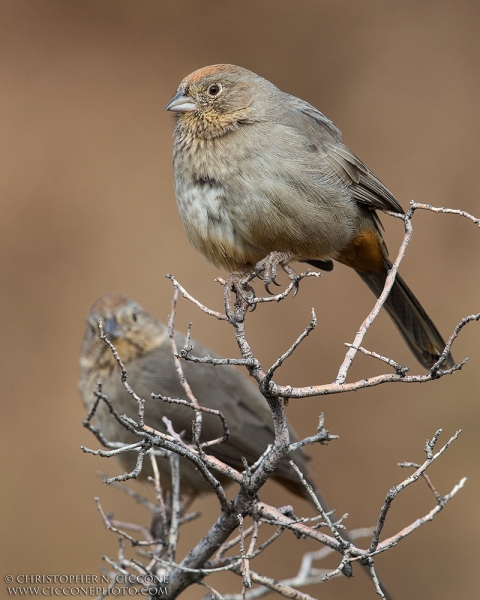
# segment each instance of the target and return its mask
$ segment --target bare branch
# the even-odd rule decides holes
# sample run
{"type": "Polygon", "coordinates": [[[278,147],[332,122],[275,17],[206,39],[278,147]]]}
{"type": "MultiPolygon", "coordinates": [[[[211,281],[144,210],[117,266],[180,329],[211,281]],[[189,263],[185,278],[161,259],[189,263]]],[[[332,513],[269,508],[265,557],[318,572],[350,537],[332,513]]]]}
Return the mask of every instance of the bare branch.
{"type": "MultiPolygon", "coordinates": [[[[443,447],[433,456],[432,450],[437,441],[441,430],[438,430],[430,443],[427,439],[426,448],[427,460],[411,475],[398,485],[391,488],[388,493],[385,499],[372,540],[369,550],[369,554],[374,552],[378,549],[380,535],[385,523],[385,519],[393,501],[398,494],[411,484],[416,482],[436,459],[457,439],[462,430],[457,431],[443,447]]],[[[438,503],[437,509],[441,510],[447,501],[443,498],[437,499],[438,503]]],[[[462,486],[467,479],[463,479],[460,486],[462,486]]]]}
{"type": "Polygon", "coordinates": [[[193,441],[199,452],[201,457],[203,456],[203,450],[200,443],[200,439],[202,426],[202,413],[199,409],[199,404],[189,385],[178,357],[178,353],[176,343],[174,337],[175,330],[174,325],[174,321],[179,290],[176,287],[172,301],[172,307],[168,322],[168,330],[176,369],[179,380],[186,394],[194,408],[195,420],[193,427],[192,426],[193,441]]]}
{"type": "Polygon", "coordinates": [[[171,516],[168,544],[168,555],[169,559],[174,561],[178,542],[181,509],[180,506],[180,458],[178,454],[172,452],[169,457],[170,467],[171,471],[172,491],[171,516]]]}
{"type": "Polygon", "coordinates": [[[209,309],[204,305],[197,300],[186,291],[178,282],[173,275],[168,273],[164,276],[171,280],[175,288],[181,293],[183,297],[187,299],[207,314],[216,318],[220,320],[228,320],[226,314],[216,311],[209,309]]]}
{"type": "Polygon", "coordinates": [[[136,401],[138,408],[138,423],[140,427],[144,425],[144,408],[145,400],[139,397],[133,390],[127,381],[128,377],[126,369],[114,345],[108,338],[104,332],[103,323],[100,318],[98,322],[100,334],[100,338],[107,344],[111,351],[113,356],[120,368],[121,372],[121,380],[126,390],[136,401]]]}
{"type": "Polygon", "coordinates": [[[239,523],[240,538],[239,543],[241,559],[241,571],[243,587],[246,588],[252,588],[252,583],[250,573],[250,557],[246,555],[245,550],[245,540],[243,526],[243,517],[241,514],[237,515],[239,523]]]}
{"type": "Polygon", "coordinates": [[[199,444],[203,449],[213,445],[226,442],[230,436],[228,425],[226,419],[221,411],[198,405],[197,407],[192,403],[179,398],[174,398],[152,393],[151,396],[154,399],[159,399],[166,403],[176,404],[185,406],[189,408],[217,416],[221,422],[224,433],[220,438],[199,444]]]}
{"type": "Polygon", "coordinates": [[[312,307],[312,319],[310,323],[300,335],[297,339],[287,351],[277,359],[273,365],[269,368],[266,374],[265,381],[268,384],[271,380],[273,376],[275,371],[280,367],[287,358],[291,356],[296,349],[301,343],[317,325],[317,320],[314,309],[312,307]]]}
{"type": "Polygon", "coordinates": [[[410,209],[413,215],[414,210],[420,209],[427,210],[439,214],[449,214],[458,215],[462,217],[471,220],[475,224],[480,227],[480,220],[469,213],[465,211],[458,209],[453,209],[441,207],[434,207],[429,204],[417,203],[412,200],[410,203],[410,209]]]}
{"type": "Polygon", "coordinates": [[[373,308],[361,325],[358,331],[354,341],[346,355],[335,380],[335,384],[344,384],[350,367],[355,357],[358,348],[362,346],[363,339],[368,330],[378,315],[393,286],[398,269],[405,255],[406,250],[410,242],[413,231],[411,223],[411,219],[404,215],[403,218],[405,229],[405,234],[396,259],[393,264],[387,276],[384,288],[381,294],[378,298],[373,308]]]}
{"type": "Polygon", "coordinates": [[[480,220],[465,212],[412,203],[406,215],[392,214],[404,222],[405,234],[396,259],[387,277],[383,291],[346,353],[334,382],[304,387],[280,386],[273,379],[276,372],[313,330],[317,322],[313,309],[311,322],[292,345],[264,371],[254,354],[245,333],[245,321],[250,310],[263,302],[281,302],[298,289],[299,282],[305,277],[320,275],[307,271],[297,276],[290,267],[281,265],[292,280],[281,293],[269,298],[256,297],[250,284],[258,274],[240,273],[223,282],[225,313],[211,310],[191,296],[172,275],[167,275],[175,288],[168,328],[177,374],[188,400],[151,394],[164,402],[185,406],[194,411],[192,443],[186,443],[165,416],[166,433],[144,423],[144,400],[129,386],[127,370],[113,344],[108,340],[100,323],[101,337],[109,347],[119,367],[122,385],[137,403],[138,417],[136,421],[117,412],[100,384],[85,424],[108,450],[93,450],[83,447],[83,451],[105,457],[118,456],[125,452],[137,452],[137,463],[134,471],[106,480],[110,482],[136,477],[141,470],[145,454],[150,454],[154,476],[155,491],[163,530],[169,528],[167,545],[154,540],[145,528],[115,521],[105,514],[99,502],[97,506],[106,527],[121,537],[118,560],[108,562],[116,572],[128,573],[133,571],[142,576],[161,570],[169,575],[169,593],[173,599],[192,583],[204,584],[214,598],[253,600],[272,590],[284,597],[308,600],[310,596],[299,591],[299,587],[343,575],[352,576],[353,563],[358,562],[368,568],[378,596],[386,597],[377,575],[374,560],[377,554],[388,550],[437,515],[466,482],[465,477],[444,497],[438,492],[426,471],[458,437],[460,430],[435,453],[441,429],[425,445],[426,458],[423,464],[400,463],[416,470],[387,493],[375,529],[362,532],[370,538],[365,549],[343,538],[339,531],[344,527],[341,520],[335,522],[323,508],[307,479],[294,462],[290,462],[320,516],[312,518],[297,518],[290,506],[281,508],[265,504],[259,497],[262,487],[280,464],[284,465],[288,454],[312,443],[325,443],[337,437],[325,430],[322,414],[316,434],[291,443],[283,404],[289,399],[341,393],[393,382],[422,383],[435,380],[462,369],[467,359],[449,369],[441,368],[461,330],[468,324],[480,320],[480,313],[464,317],[455,328],[437,362],[423,375],[407,375],[409,369],[390,358],[363,348],[363,339],[389,294],[413,233],[411,221],[416,210],[423,209],[438,213],[457,214],[480,226],[480,220]],[[228,441],[228,425],[222,413],[200,405],[186,380],[180,359],[202,364],[245,366],[258,385],[270,408],[275,434],[274,441],[250,467],[244,459],[245,468],[242,473],[206,452],[207,448],[228,441]],[[207,314],[234,327],[240,358],[195,357],[191,354],[190,325],[183,348],[178,352],[174,335],[174,320],[179,293],[207,314]],[[221,513],[205,535],[179,563],[175,561],[180,525],[190,519],[182,513],[188,504],[180,498],[181,457],[193,464],[215,492],[221,513]],[[252,561],[287,530],[292,531],[296,537],[307,537],[318,542],[320,549],[303,557],[301,568],[295,577],[278,581],[252,570],[252,561]],[[380,539],[393,501],[401,492],[420,478],[424,479],[435,500],[435,505],[424,517],[418,518],[386,540],[380,539]],[[99,428],[93,426],[92,421],[101,402],[107,405],[114,419],[139,439],[135,443],[125,444],[107,440],[99,428]],[[396,371],[347,383],[348,371],[358,351],[379,361],[396,371]],[[243,590],[241,595],[222,595],[203,580],[209,575],[220,571],[230,571],[242,577],[243,590]],[[167,507],[161,489],[156,458],[160,454],[169,458],[172,478],[171,507],[167,507]],[[223,435],[215,440],[200,441],[203,416],[206,412],[217,416],[223,424],[223,435]],[[338,567],[330,571],[313,568],[313,562],[333,552],[340,554],[338,567]],[[152,548],[149,552],[141,551],[139,555],[147,564],[126,557],[124,539],[136,546],[152,548]],[[221,484],[226,478],[240,485],[237,495],[229,502],[221,484]],[[275,526],[273,534],[257,547],[259,527],[275,526]],[[138,540],[124,530],[143,534],[146,540],[138,540]],[[245,517],[253,518],[253,526],[244,529],[245,517]],[[238,556],[226,555],[239,545],[238,556]],[[327,525],[332,535],[323,533],[319,528],[327,525]],[[238,528],[240,534],[227,541],[238,528]],[[252,589],[252,583],[262,586],[252,589]]]}
{"type": "MultiPolygon", "coordinates": [[[[354,348],[367,356],[370,356],[379,360],[385,363],[394,368],[397,374],[403,377],[410,369],[410,368],[400,364],[395,361],[394,360],[379,354],[373,351],[370,351],[361,346],[354,348]]],[[[354,347],[353,344],[345,343],[345,346],[352,348],[354,347]]]]}

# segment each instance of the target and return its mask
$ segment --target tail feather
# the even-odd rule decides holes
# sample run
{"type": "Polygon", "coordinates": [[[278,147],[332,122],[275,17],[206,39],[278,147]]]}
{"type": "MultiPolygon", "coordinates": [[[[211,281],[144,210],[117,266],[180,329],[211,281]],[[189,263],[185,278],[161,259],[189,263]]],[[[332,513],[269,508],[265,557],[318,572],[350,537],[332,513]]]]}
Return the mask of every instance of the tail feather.
{"type": "MultiPolygon", "coordinates": [[[[440,357],[445,347],[445,342],[435,325],[403,279],[397,274],[395,281],[390,293],[385,302],[384,306],[404,339],[414,355],[423,366],[429,369],[440,357]]],[[[388,259],[384,259],[385,270],[381,272],[364,272],[357,270],[358,274],[378,298],[383,290],[388,272],[392,265],[388,259]]],[[[453,367],[455,363],[450,354],[442,365],[447,368],[453,367]]]]}

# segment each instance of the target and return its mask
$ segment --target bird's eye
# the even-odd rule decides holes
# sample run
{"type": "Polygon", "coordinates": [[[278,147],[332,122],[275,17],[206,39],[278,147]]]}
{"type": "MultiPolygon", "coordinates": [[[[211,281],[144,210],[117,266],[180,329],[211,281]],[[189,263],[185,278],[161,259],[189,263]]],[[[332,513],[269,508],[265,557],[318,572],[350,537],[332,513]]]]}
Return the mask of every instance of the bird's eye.
{"type": "Polygon", "coordinates": [[[138,320],[138,313],[135,309],[132,313],[132,318],[134,322],[137,322],[138,320]]]}
{"type": "Polygon", "coordinates": [[[215,97],[216,96],[220,93],[221,89],[220,85],[216,84],[211,84],[208,89],[208,93],[211,97],[215,97]]]}

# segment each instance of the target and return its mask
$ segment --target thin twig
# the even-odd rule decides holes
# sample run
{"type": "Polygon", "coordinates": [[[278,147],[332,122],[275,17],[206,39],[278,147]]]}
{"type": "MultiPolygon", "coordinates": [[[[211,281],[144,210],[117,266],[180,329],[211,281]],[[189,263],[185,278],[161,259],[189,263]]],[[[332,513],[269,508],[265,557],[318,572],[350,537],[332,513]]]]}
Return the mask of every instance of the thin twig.
{"type": "Polygon", "coordinates": [[[214,317],[220,320],[228,320],[227,315],[218,311],[211,310],[197,300],[187,292],[183,286],[178,282],[174,276],[168,273],[164,276],[171,280],[175,288],[181,293],[183,297],[187,299],[195,305],[206,314],[214,317]]]}
{"type": "Polygon", "coordinates": [[[243,528],[243,517],[240,513],[237,517],[239,521],[239,525],[240,537],[239,544],[241,559],[241,569],[243,588],[250,588],[252,585],[250,574],[250,560],[245,551],[245,540],[243,528]]]}
{"type": "Polygon", "coordinates": [[[385,285],[373,308],[361,325],[350,348],[346,354],[335,380],[335,384],[339,385],[345,382],[348,372],[357,352],[357,348],[362,346],[363,339],[374,320],[376,319],[394,284],[398,269],[405,255],[406,250],[410,242],[413,231],[411,220],[406,214],[402,216],[404,222],[405,232],[404,238],[401,244],[396,258],[386,278],[385,285]]]}
{"type": "MultiPolygon", "coordinates": [[[[435,435],[431,443],[427,441],[427,460],[411,475],[399,484],[391,488],[388,493],[383,504],[378,521],[369,550],[369,554],[375,552],[378,548],[380,536],[384,526],[387,514],[395,497],[408,486],[416,482],[435,460],[457,439],[462,430],[457,431],[437,453],[433,454],[431,450],[436,442],[441,429],[435,435]]],[[[438,507],[443,508],[443,499],[439,502],[438,507]]]]}
{"type": "Polygon", "coordinates": [[[314,309],[312,307],[312,318],[310,322],[305,329],[287,351],[279,357],[271,367],[267,370],[265,379],[265,383],[269,383],[273,377],[275,372],[283,363],[287,358],[289,358],[302,342],[313,330],[317,324],[317,320],[314,309]]]}
{"type": "Polygon", "coordinates": [[[179,524],[181,511],[180,506],[180,458],[178,454],[172,452],[169,457],[170,468],[171,472],[172,491],[171,502],[171,517],[168,544],[168,556],[171,561],[175,560],[176,551],[179,537],[179,524]]]}

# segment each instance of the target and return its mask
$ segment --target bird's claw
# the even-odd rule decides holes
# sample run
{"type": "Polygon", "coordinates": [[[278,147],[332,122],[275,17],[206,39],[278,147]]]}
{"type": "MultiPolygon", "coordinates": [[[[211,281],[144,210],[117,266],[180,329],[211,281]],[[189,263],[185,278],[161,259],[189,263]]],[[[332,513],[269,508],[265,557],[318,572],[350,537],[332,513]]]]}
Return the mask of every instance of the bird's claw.
{"type": "Polygon", "coordinates": [[[280,287],[280,284],[276,281],[277,271],[277,264],[271,262],[267,262],[271,254],[264,259],[258,262],[255,268],[255,274],[257,278],[263,280],[265,289],[269,295],[275,295],[271,291],[269,287],[272,284],[280,287]]]}
{"type": "Polygon", "coordinates": [[[296,272],[293,269],[288,263],[294,258],[290,253],[280,252],[271,252],[269,255],[257,263],[255,267],[255,274],[258,278],[263,280],[265,289],[268,294],[274,295],[270,289],[270,285],[280,286],[276,279],[277,275],[278,266],[280,266],[290,279],[295,282],[295,288],[294,295],[296,295],[298,288],[298,284],[296,272]]]}
{"type": "Polygon", "coordinates": [[[294,282],[294,289],[292,297],[294,298],[297,294],[299,290],[299,281],[297,277],[296,280],[294,282]]]}
{"type": "Polygon", "coordinates": [[[264,282],[264,287],[268,294],[273,296],[274,294],[275,293],[270,290],[269,285],[271,285],[272,284],[277,286],[280,287],[280,285],[276,280],[274,277],[271,282],[264,282]]]}

